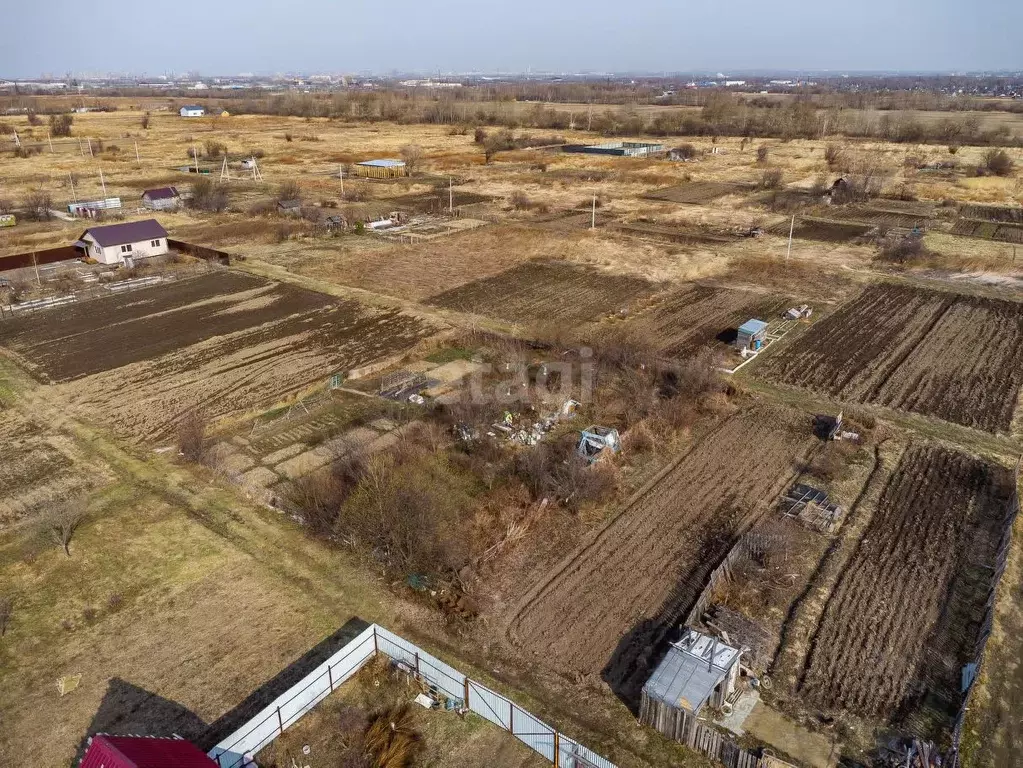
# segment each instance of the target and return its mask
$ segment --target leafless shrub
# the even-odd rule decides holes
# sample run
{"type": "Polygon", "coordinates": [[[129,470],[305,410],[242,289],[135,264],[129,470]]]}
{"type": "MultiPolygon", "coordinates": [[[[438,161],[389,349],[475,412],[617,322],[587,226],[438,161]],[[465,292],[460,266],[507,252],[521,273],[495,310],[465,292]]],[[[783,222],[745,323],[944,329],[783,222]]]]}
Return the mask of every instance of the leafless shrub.
{"type": "Polygon", "coordinates": [[[199,409],[194,407],[187,410],[180,419],[177,432],[177,445],[179,453],[186,461],[195,464],[202,464],[208,459],[209,449],[207,435],[208,421],[199,409]]]}
{"type": "Polygon", "coordinates": [[[486,131],[482,128],[477,127],[474,131],[474,143],[481,145],[484,143],[488,135],[486,131]]]}
{"type": "Polygon", "coordinates": [[[1014,163],[1012,159],[1005,150],[1001,149],[991,148],[985,154],[983,160],[983,165],[979,167],[980,176],[989,174],[1001,177],[1006,177],[1011,175],[1014,169],[1014,163]]]}
{"type": "Polygon", "coordinates": [[[14,603],[13,597],[9,596],[0,597],[0,639],[4,636],[9,627],[13,615],[14,603]]]}
{"type": "Polygon", "coordinates": [[[27,116],[28,124],[32,126],[37,126],[42,124],[42,120],[34,110],[30,110],[27,116]]]}
{"type": "Polygon", "coordinates": [[[769,147],[766,145],[761,145],[757,150],[756,154],[757,162],[762,164],[768,161],[769,153],[769,147]]]}
{"type": "Polygon", "coordinates": [[[83,609],[82,615],[86,623],[91,624],[95,622],[99,615],[99,611],[93,606],[88,606],[83,609]]]}
{"type": "Polygon", "coordinates": [[[140,121],[140,125],[142,129],[149,129],[151,122],[151,113],[147,110],[142,117],[140,121]]]}
{"type": "Polygon", "coordinates": [[[191,186],[192,194],[188,204],[194,209],[202,211],[219,213],[227,208],[229,201],[229,192],[226,186],[215,182],[210,178],[200,176],[191,186]]]}
{"type": "Polygon", "coordinates": [[[71,136],[71,130],[73,122],[73,116],[69,114],[62,114],[60,115],[51,115],[49,120],[50,132],[53,137],[67,137],[71,136]]]}
{"type": "Polygon", "coordinates": [[[75,532],[84,520],[87,512],[86,503],[83,498],[75,498],[64,501],[57,502],[47,508],[40,516],[40,530],[51,542],[62,548],[66,555],[70,557],[70,542],[75,532]]]}
{"type": "Polygon", "coordinates": [[[419,145],[413,144],[408,144],[401,147],[400,152],[401,157],[405,164],[406,171],[410,176],[414,174],[418,168],[423,156],[423,150],[419,145]]]}
{"type": "Polygon", "coordinates": [[[292,180],[288,180],[281,183],[278,187],[275,197],[276,202],[291,200],[300,199],[301,191],[298,183],[292,180]]]}
{"type": "Polygon", "coordinates": [[[286,504],[299,516],[312,535],[321,538],[328,538],[333,535],[342,504],[355,489],[365,470],[365,461],[357,451],[349,451],[344,453],[328,467],[300,478],[291,483],[284,494],[286,504]]]}
{"type": "Polygon", "coordinates": [[[50,220],[51,214],[50,212],[53,207],[52,199],[49,193],[40,190],[32,192],[27,196],[23,204],[24,214],[29,220],[38,221],[50,220]]]}
{"type": "Polygon", "coordinates": [[[633,454],[644,453],[652,449],[655,444],[655,438],[647,422],[643,421],[636,424],[626,431],[622,436],[622,440],[623,450],[628,454],[633,454]]]}
{"type": "Polygon", "coordinates": [[[107,609],[111,612],[115,612],[123,606],[123,596],[119,593],[112,593],[107,600],[107,609]]]}
{"type": "Polygon", "coordinates": [[[681,160],[687,160],[695,158],[697,154],[696,148],[691,143],[683,143],[672,149],[671,152],[673,156],[681,160]]]}
{"type": "Polygon", "coordinates": [[[783,173],[781,169],[775,168],[770,168],[763,171],[758,185],[761,190],[769,190],[778,189],[781,185],[783,173]]]}
{"type": "Polygon", "coordinates": [[[212,139],[208,139],[204,141],[204,153],[206,157],[212,159],[227,155],[227,148],[225,144],[212,139]]]}
{"type": "Polygon", "coordinates": [[[824,159],[829,169],[833,171],[843,171],[847,170],[847,159],[844,150],[836,144],[830,144],[826,146],[824,153],[824,159]]]}
{"type": "Polygon", "coordinates": [[[12,201],[8,199],[4,199],[0,198],[0,214],[8,214],[12,212],[14,205],[12,201]]]}
{"type": "Polygon", "coordinates": [[[899,264],[908,264],[920,260],[928,255],[921,235],[912,233],[904,237],[885,237],[880,247],[878,256],[881,260],[899,264]]]}

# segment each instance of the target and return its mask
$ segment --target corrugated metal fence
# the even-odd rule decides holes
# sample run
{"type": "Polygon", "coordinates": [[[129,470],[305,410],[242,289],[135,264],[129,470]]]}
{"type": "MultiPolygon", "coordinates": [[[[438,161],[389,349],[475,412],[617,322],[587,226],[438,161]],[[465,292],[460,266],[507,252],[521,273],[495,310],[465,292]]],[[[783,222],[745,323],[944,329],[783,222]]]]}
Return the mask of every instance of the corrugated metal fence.
{"type": "Polygon", "coordinates": [[[1019,487],[1020,472],[1023,467],[1023,456],[1016,464],[1014,488],[1009,518],[999,548],[983,624],[976,646],[975,655],[975,674],[969,682],[953,731],[953,751],[952,758],[949,762],[950,768],[956,768],[960,765],[959,750],[967,713],[971,704],[976,681],[979,676],[984,663],[987,642],[992,631],[996,598],[1000,582],[1006,568],[1016,520],[1021,510],[1019,487]]]}
{"type": "Polygon", "coordinates": [[[350,642],[209,752],[221,768],[243,768],[252,763],[252,758],[378,654],[388,657],[481,717],[504,729],[559,768],[617,768],[614,764],[571,739],[514,704],[511,700],[473,680],[439,659],[380,626],[372,624],[350,642]]]}

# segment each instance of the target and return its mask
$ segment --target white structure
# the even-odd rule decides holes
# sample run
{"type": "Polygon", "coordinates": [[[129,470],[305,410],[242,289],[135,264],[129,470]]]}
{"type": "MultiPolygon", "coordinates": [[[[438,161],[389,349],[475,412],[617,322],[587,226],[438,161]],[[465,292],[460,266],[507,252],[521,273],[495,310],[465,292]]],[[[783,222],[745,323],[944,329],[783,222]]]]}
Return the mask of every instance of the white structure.
{"type": "Polygon", "coordinates": [[[171,186],[167,187],[145,190],[141,196],[143,206],[152,210],[172,210],[178,207],[181,201],[181,197],[176,187],[171,186]]]}
{"type": "Polygon", "coordinates": [[[84,255],[102,264],[133,263],[134,259],[166,254],[169,250],[166,231],[154,218],[140,221],[93,227],[85,231],[74,245],[84,250],[84,255]]]}
{"type": "Polygon", "coordinates": [[[205,115],[205,110],[202,106],[196,105],[185,105],[180,108],[179,113],[181,117],[201,117],[205,115]]]}

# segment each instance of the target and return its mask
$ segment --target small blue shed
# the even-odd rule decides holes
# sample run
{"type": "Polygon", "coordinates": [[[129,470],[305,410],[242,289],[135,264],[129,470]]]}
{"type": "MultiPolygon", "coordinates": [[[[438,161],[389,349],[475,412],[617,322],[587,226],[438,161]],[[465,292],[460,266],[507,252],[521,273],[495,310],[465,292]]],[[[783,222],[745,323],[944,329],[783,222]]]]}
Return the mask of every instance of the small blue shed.
{"type": "Polygon", "coordinates": [[[737,349],[741,350],[746,349],[755,351],[760,349],[765,345],[768,325],[767,322],[757,319],[750,319],[741,325],[738,330],[735,345],[737,349]]]}

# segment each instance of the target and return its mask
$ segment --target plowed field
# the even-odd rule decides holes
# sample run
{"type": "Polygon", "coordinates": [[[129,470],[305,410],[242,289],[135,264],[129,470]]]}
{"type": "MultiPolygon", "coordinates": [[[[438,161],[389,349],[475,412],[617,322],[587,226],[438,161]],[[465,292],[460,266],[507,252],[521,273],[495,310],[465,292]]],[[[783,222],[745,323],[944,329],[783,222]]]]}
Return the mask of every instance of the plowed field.
{"type": "Polygon", "coordinates": [[[684,616],[702,590],[705,579],[748,525],[763,512],[793,477],[795,464],[812,449],[813,443],[803,415],[776,407],[731,417],[551,573],[524,599],[508,628],[511,641],[561,672],[601,673],[619,694],[634,698],[649,672],[648,666],[664,636],[684,616]]]}
{"type": "Polygon", "coordinates": [[[630,325],[640,330],[643,336],[655,342],[662,354],[673,356],[686,356],[716,342],[733,343],[738,326],[752,318],[770,321],[778,318],[785,309],[793,305],[792,300],[774,295],[742,290],[699,285],[687,285],[670,293],[663,299],[630,320],[630,325]]]}
{"type": "Polygon", "coordinates": [[[627,307],[634,300],[653,293],[657,286],[647,280],[602,272],[590,267],[560,262],[528,262],[492,277],[474,282],[433,296],[426,303],[441,307],[490,316],[513,322],[551,322],[578,323],[627,307]]]}
{"type": "Polygon", "coordinates": [[[269,405],[329,377],[409,349],[435,330],[417,319],[393,310],[374,310],[352,301],[339,301],[315,292],[231,272],[219,273],[40,312],[0,324],[0,343],[15,351],[38,379],[61,383],[67,401],[86,418],[106,424],[125,437],[162,440],[172,433],[178,418],[187,409],[199,406],[210,419],[269,405]]]}
{"type": "Polygon", "coordinates": [[[864,715],[888,719],[922,701],[944,700],[946,712],[956,712],[960,667],[972,659],[1000,537],[1009,511],[1010,476],[1008,471],[963,454],[935,446],[914,446],[906,453],[885,490],[859,546],[830,599],[814,639],[801,690],[811,701],[826,709],[845,709],[864,715]]]}
{"type": "Polygon", "coordinates": [[[931,416],[989,432],[1009,431],[1023,381],[1023,304],[894,285],[873,286],[843,308],[818,323],[783,352],[768,357],[757,373],[780,383],[804,387],[846,401],[872,403],[931,416]]]}

